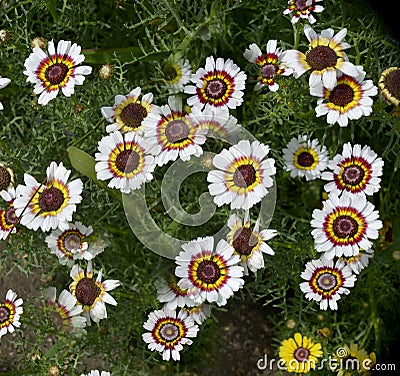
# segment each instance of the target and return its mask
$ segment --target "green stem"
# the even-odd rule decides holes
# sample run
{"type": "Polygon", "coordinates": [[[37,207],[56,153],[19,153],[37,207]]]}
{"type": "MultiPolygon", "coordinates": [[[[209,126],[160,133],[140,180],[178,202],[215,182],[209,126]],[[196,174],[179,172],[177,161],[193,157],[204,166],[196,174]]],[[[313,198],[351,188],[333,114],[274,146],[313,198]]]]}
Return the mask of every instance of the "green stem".
{"type": "Polygon", "coordinates": [[[300,38],[300,23],[298,22],[293,26],[294,30],[294,49],[297,50],[299,46],[300,38]]]}

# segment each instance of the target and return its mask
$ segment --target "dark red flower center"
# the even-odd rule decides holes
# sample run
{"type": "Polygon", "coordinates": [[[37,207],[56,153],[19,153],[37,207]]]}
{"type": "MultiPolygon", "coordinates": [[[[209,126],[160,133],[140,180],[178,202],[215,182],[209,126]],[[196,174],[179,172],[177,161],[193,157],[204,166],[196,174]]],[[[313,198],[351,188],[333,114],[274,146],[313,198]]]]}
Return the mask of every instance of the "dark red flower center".
{"type": "Polygon", "coordinates": [[[255,169],[252,165],[248,164],[246,165],[241,165],[237,167],[234,173],[233,180],[236,186],[243,188],[246,188],[252,185],[256,180],[256,171],[255,169]]]}
{"type": "Polygon", "coordinates": [[[64,239],[64,247],[67,251],[71,252],[72,250],[76,250],[81,248],[82,242],[81,243],[81,238],[78,234],[74,233],[69,233],[71,234],[67,234],[64,239]]]}
{"type": "Polygon", "coordinates": [[[38,200],[38,204],[40,208],[43,212],[47,212],[56,211],[61,207],[65,200],[63,192],[59,189],[54,187],[50,187],[43,190],[40,194],[38,200]]]}
{"type": "Polygon", "coordinates": [[[190,131],[188,124],[184,121],[180,119],[176,119],[169,122],[168,123],[165,129],[165,135],[169,143],[179,143],[187,139],[189,135],[190,131]]]}
{"type": "Polygon", "coordinates": [[[76,286],[75,296],[79,303],[83,305],[90,306],[94,303],[96,299],[101,293],[101,289],[92,278],[86,277],[79,280],[76,286]]]}
{"type": "Polygon", "coordinates": [[[306,6],[307,0],[295,0],[295,5],[297,10],[304,10],[308,8],[307,4],[306,6]]]}
{"type": "Polygon", "coordinates": [[[140,161],[140,157],[138,153],[132,150],[125,150],[121,152],[120,152],[117,157],[115,163],[118,170],[126,174],[133,172],[138,166],[140,161]]]}
{"type": "Polygon", "coordinates": [[[266,79],[273,79],[275,76],[277,68],[276,67],[274,64],[265,64],[261,69],[262,77],[266,79]]]}
{"type": "Polygon", "coordinates": [[[169,323],[165,323],[167,324],[163,324],[159,330],[159,334],[165,341],[169,342],[173,341],[179,337],[180,333],[179,329],[176,324],[169,323]]]}
{"type": "Polygon", "coordinates": [[[211,260],[203,260],[198,266],[197,271],[197,275],[198,279],[207,284],[213,284],[219,279],[221,271],[219,265],[215,262],[211,260]]]}
{"type": "Polygon", "coordinates": [[[296,349],[294,353],[294,357],[297,361],[301,362],[306,360],[309,358],[310,352],[308,349],[301,347],[300,347],[296,349]]]}
{"type": "Polygon", "coordinates": [[[0,191],[7,189],[10,185],[12,180],[12,177],[9,171],[4,166],[0,166],[0,191]]]}
{"type": "Polygon", "coordinates": [[[45,74],[46,79],[50,82],[51,85],[58,85],[63,82],[63,81],[67,75],[69,68],[63,63],[54,63],[56,64],[50,66],[46,69],[45,74]]]}
{"type": "Polygon", "coordinates": [[[205,87],[205,91],[208,97],[210,97],[214,99],[219,99],[223,97],[227,90],[227,86],[226,84],[223,80],[217,79],[213,79],[207,83],[207,86],[205,87]]]}
{"type": "Polygon", "coordinates": [[[121,111],[120,118],[121,120],[125,126],[131,128],[135,129],[141,126],[143,119],[147,117],[148,113],[145,107],[141,106],[143,105],[139,103],[130,103],[121,111]]]}
{"type": "Polygon", "coordinates": [[[236,231],[233,237],[234,239],[232,244],[234,248],[239,254],[247,256],[250,255],[254,247],[257,245],[258,241],[257,237],[253,233],[251,229],[247,227],[242,227],[236,231]]]}
{"type": "Polygon", "coordinates": [[[12,206],[11,206],[6,210],[5,215],[5,220],[8,225],[12,225],[17,223],[18,222],[18,218],[15,212],[15,208],[12,206]]]}
{"type": "Polygon", "coordinates": [[[309,152],[304,151],[300,153],[297,158],[297,162],[300,166],[304,167],[308,167],[312,166],[315,161],[313,155],[309,152]]]}
{"type": "Polygon", "coordinates": [[[345,167],[342,173],[342,177],[343,181],[345,184],[355,186],[362,182],[364,178],[365,174],[365,173],[364,169],[357,165],[350,165],[352,166],[345,167]]]}
{"type": "Polygon", "coordinates": [[[358,231],[359,225],[357,221],[353,218],[349,216],[345,215],[344,215],[337,217],[333,222],[333,231],[337,237],[342,239],[349,238],[353,237],[358,231]]]}
{"type": "Polygon", "coordinates": [[[320,71],[329,67],[335,67],[337,62],[337,55],[335,51],[331,48],[327,46],[317,46],[309,50],[306,54],[306,61],[310,66],[312,71],[320,71]]]}
{"type": "Polygon", "coordinates": [[[0,323],[3,323],[8,321],[11,313],[9,308],[7,306],[1,305],[0,306],[0,323]]]}
{"type": "Polygon", "coordinates": [[[168,81],[172,81],[177,78],[178,74],[178,73],[175,67],[171,65],[168,65],[164,70],[165,77],[166,77],[168,81]]]}
{"type": "Polygon", "coordinates": [[[400,100],[400,69],[398,69],[392,71],[388,73],[384,80],[384,83],[385,87],[389,92],[392,96],[399,100],[400,100]]]}
{"type": "Polygon", "coordinates": [[[345,84],[338,84],[331,92],[329,96],[329,99],[333,104],[337,106],[344,107],[353,100],[354,96],[354,92],[353,90],[349,85],[345,84]]]}

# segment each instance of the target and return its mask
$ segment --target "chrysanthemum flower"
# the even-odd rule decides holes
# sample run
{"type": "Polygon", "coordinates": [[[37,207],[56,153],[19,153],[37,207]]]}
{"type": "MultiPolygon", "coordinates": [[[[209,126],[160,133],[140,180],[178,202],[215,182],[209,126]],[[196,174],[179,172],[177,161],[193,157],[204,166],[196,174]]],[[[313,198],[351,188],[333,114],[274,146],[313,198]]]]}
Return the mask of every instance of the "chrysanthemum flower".
{"type": "MultiPolygon", "coordinates": [[[[170,277],[166,280],[157,280],[155,284],[157,289],[157,298],[160,302],[164,303],[167,308],[174,311],[177,307],[183,308],[184,306],[191,307],[197,305],[191,297],[192,293],[190,289],[181,289],[178,285],[176,280],[174,275],[174,277],[170,277]]],[[[197,289],[194,289],[193,293],[197,293],[197,289]]]]}
{"type": "Polygon", "coordinates": [[[203,133],[207,135],[207,137],[216,138],[224,140],[228,140],[234,135],[235,135],[241,125],[237,123],[237,119],[228,112],[218,109],[211,109],[209,108],[202,110],[198,108],[193,108],[190,114],[188,115],[192,123],[196,125],[199,129],[203,133]]]}
{"type": "Polygon", "coordinates": [[[320,343],[315,343],[307,337],[300,334],[302,333],[295,333],[294,338],[290,338],[282,341],[282,343],[279,349],[279,356],[283,361],[288,372],[303,373],[307,373],[311,370],[315,369],[318,362],[323,353],[322,348],[320,343]]]}
{"type": "Polygon", "coordinates": [[[350,376],[354,374],[353,372],[357,371],[358,374],[365,370],[363,367],[364,362],[369,358],[368,354],[365,349],[359,348],[358,344],[352,343],[349,345],[343,345],[338,348],[332,358],[333,361],[331,371],[338,372],[336,376],[350,376]],[[358,361],[359,368],[355,369],[355,361],[358,361]]]}
{"type": "Polygon", "coordinates": [[[328,166],[331,171],[327,171],[322,174],[322,179],[329,181],[323,188],[328,192],[332,192],[338,195],[344,191],[356,194],[363,193],[367,195],[371,195],[379,191],[381,178],[384,162],[369,146],[362,146],[358,144],[352,146],[349,142],[344,144],[342,153],[335,156],[328,166]]]}
{"type": "Polygon", "coordinates": [[[15,226],[18,222],[18,218],[15,213],[14,202],[16,195],[14,188],[11,188],[6,191],[5,190],[0,192],[0,196],[8,203],[8,207],[5,209],[0,209],[0,240],[5,240],[9,235],[9,233],[16,233],[16,228],[15,226]]]}
{"type": "Polygon", "coordinates": [[[377,87],[373,85],[373,80],[364,80],[365,74],[361,66],[356,66],[358,73],[356,76],[352,77],[339,72],[337,76],[337,83],[331,90],[323,87],[322,81],[310,88],[310,94],[320,98],[315,109],[317,117],[327,115],[327,124],[333,124],[337,123],[342,127],[347,127],[349,119],[352,120],[361,118],[363,116],[369,116],[372,112],[373,100],[369,97],[376,95],[378,91],[377,87]]]}
{"type": "Polygon", "coordinates": [[[198,325],[195,324],[192,318],[188,316],[187,312],[181,311],[178,313],[165,307],[161,310],[157,310],[150,313],[147,320],[143,326],[148,332],[142,334],[143,340],[148,344],[148,348],[152,351],[155,350],[163,354],[163,360],[169,361],[171,357],[176,361],[180,361],[180,352],[183,348],[183,345],[191,345],[192,341],[190,338],[196,337],[199,329],[198,325]]]}
{"type": "Polygon", "coordinates": [[[190,81],[192,74],[192,68],[190,62],[186,59],[177,59],[174,57],[169,61],[168,61],[163,71],[165,76],[164,87],[168,93],[172,94],[176,94],[183,91],[186,84],[190,81]]]}
{"type": "Polygon", "coordinates": [[[23,301],[21,297],[17,299],[17,295],[13,290],[9,289],[6,295],[6,299],[4,303],[0,302],[0,338],[8,332],[13,333],[16,327],[20,327],[20,316],[23,312],[23,306],[22,308],[23,301]]]}
{"type": "Polygon", "coordinates": [[[141,94],[141,87],[137,87],[126,95],[115,95],[115,102],[113,107],[102,107],[101,112],[104,118],[111,124],[106,127],[106,131],[110,133],[118,130],[123,133],[128,132],[137,132],[142,134],[144,130],[144,126],[143,122],[148,116],[150,112],[159,113],[159,107],[151,103],[153,100],[153,93],[148,93],[139,98],[141,94]]]}
{"type": "Polygon", "coordinates": [[[350,266],[352,270],[355,274],[359,274],[361,271],[367,267],[369,263],[369,259],[373,257],[374,252],[375,251],[371,249],[367,250],[360,249],[358,254],[354,256],[346,257],[344,256],[340,257],[340,261],[341,259],[345,264],[346,265],[350,266]]]}
{"type": "MultiPolygon", "coordinates": [[[[0,89],[2,89],[8,85],[11,81],[9,78],[5,78],[0,76],[0,89]]],[[[2,103],[0,101],[0,110],[4,110],[2,109],[4,108],[2,103]]]]}
{"type": "Polygon", "coordinates": [[[389,67],[383,71],[380,77],[378,84],[380,90],[382,95],[386,102],[392,105],[396,106],[400,106],[400,67],[389,67]]]}
{"type": "Polygon", "coordinates": [[[373,247],[370,239],[377,239],[379,235],[378,231],[383,225],[379,219],[379,212],[374,210],[374,205],[366,200],[366,196],[362,195],[357,195],[343,194],[340,198],[334,194],[330,194],[328,200],[324,201],[324,205],[322,210],[316,209],[313,211],[311,225],[314,229],[312,233],[315,243],[315,248],[320,252],[325,252],[324,256],[330,260],[335,256],[340,257],[343,255],[348,257],[357,255],[360,249],[369,249],[373,247]]]}
{"type": "Polygon", "coordinates": [[[259,269],[264,268],[264,260],[263,253],[274,255],[275,253],[269,245],[265,241],[270,239],[277,235],[277,231],[265,229],[260,231],[259,230],[260,223],[258,219],[253,229],[250,228],[249,211],[246,211],[245,217],[243,221],[235,214],[231,215],[228,220],[228,227],[231,229],[227,236],[228,243],[234,248],[236,254],[240,256],[240,265],[244,267],[244,274],[248,276],[248,269],[254,273],[259,269]]]}
{"type": "Polygon", "coordinates": [[[76,179],[68,183],[67,181],[71,172],[64,167],[62,162],[58,165],[54,160],[46,170],[47,178],[46,182],[43,184],[38,183],[35,178],[25,172],[24,179],[25,185],[18,185],[16,189],[16,198],[14,202],[15,211],[18,217],[22,215],[21,224],[36,231],[40,227],[44,232],[58,227],[59,229],[64,230],[68,228],[68,222],[72,221],[72,215],[76,208],[76,204],[80,203],[82,199],[80,195],[84,186],[80,179],[76,179]]]}
{"type": "Polygon", "coordinates": [[[324,10],[323,6],[314,4],[323,0],[288,0],[288,8],[282,13],[285,15],[294,12],[290,23],[294,24],[298,22],[300,18],[307,19],[310,24],[316,23],[316,20],[312,13],[320,13],[324,10]]]}
{"type": "Polygon", "coordinates": [[[205,237],[194,240],[182,245],[182,250],[175,259],[177,266],[175,270],[176,276],[181,278],[177,285],[183,289],[189,289],[193,293],[197,290],[196,294],[191,295],[195,302],[199,304],[203,303],[204,301],[215,302],[220,306],[225,305],[230,297],[243,286],[244,282],[242,278],[243,274],[243,267],[238,265],[240,259],[238,255],[234,255],[234,249],[223,239],[219,241],[214,252],[214,237],[205,237]]]}
{"type": "Polygon", "coordinates": [[[161,106],[161,113],[155,116],[151,115],[145,122],[145,131],[144,140],[147,150],[152,154],[156,156],[156,163],[160,166],[177,159],[178,157],[184,161],[188,161],[192,155],[198,157],[204,153],[201,146],[206,140],[206,129],[200,129],[188,114],[183,110],[181,98],[174,96],[168,96],[168,105],[161,106]]]}
{"type": "Polygon", "coordinates": [[[101,374],[100,371],[96,370],[91,370],[90,373],[86,374],[81,374],[81,376],[111,376],[111,373],[106,371],[101,371],[101,374]]]}
{"type": "Polygon", "coordinates": [[[294,70],[293,76],[296,78],[300,77],[305,71],[311,70],[311,74],[309,78],[309,86],[314,87],[322,81],[323,86],[329,90],[333,90],[336,85],[337,79],[337,70],[349,76],[358,76],[359,72],[355,66],[347,60],[348,58],[344,50],[350,48],[350,45],[342,41],[347,34],[347,29],[343,29],[334,36],[334,32],[331,28],[323,30],[319,36],[309,25],[305,25],[304,31],[310,43],[310,48],[305,54],[297,50],[287,50],[282,58],[282,62],[294,70]]]}
{"type": "Polygon", "coordinates": [[[273,183],[272,176],[276,173],[275,162],[273,158],[266,158],[269,152],[269,147],[255,140],[251,143],[247,140],[242,140],[237,144],[232,146],[228,149],[225,149],[214,157],[213,164],[218,170],[213,170],[208,173],[207,181],[211,183],[208,187],[210,193],[214,198],[214,202],[219,206],[230,203],[231,209],[248,209],[262,200],[268,193],[268,188],[272,187],[273,183]]]}
{"type": "Polygon", "coordinates": [[[1,192],[8,189],[13,187],[14,183],[14,174],[13,170],[9,167],[2,163],[0,163],[0,192],[1,192]]]}
{"type": "Polygon", "coordinates": [[[121,134],[118,130],[100,139],[98,146],[99,152],[95,154],[97,179],[102,180],[110,180],[107,187],[119,189],[122,192],[127,194],[136,189],[140,188],[142,184],[153,179],[152,173],[156,165],[154,156],[149,155],[142,138],[139,134],[132,132],[121,134]]]}
{"type": "Polygon", "coordinates": [[[277,46],[277,40],[268,40],[266,47],[266,55],[263,54],[257,44],[253,43],[245,51],[243,55],[245,59],[252,63],[257,65],[259,69],[259,73],[256,79],[257,82],[254,89],[257,91],[262,89],[266,84],[271,92],[275,92],[280,88],[276,80],[280,75],[287,76],[293,73],[292,69],[288,68],[281,62],[282,54],[281,50],[277,46]]]}
{"type": "Polygon", "coordinates": [[[320,303],[320,310],[327,310],[329,308],[336,311],[338,308],[337,301],[341,298],[341,294],[349,294],[350,292],[346,287],[353,287],[356,280],[356,276],[352,274],[352,269],[341,260],[337,260],[335,266],[333,260],[328,260],[325,258],[319,258],[321,259],[309,261],[306,265],[305,270],[301,273],[301,277],[307,281],[300,283],[300,288],[308,300],[314,300],[320,303]]]}
{"type": "Polygon", "coordinates": [[[321,177],[322,171],[326,169],[329,161],[329,155],[325,146],[319,144],[319,140],[315,139],[311,140],[304,136],[299,135],[296,139],[294,136],[283,150],[285,165],[285,170],[290,172],[290,177],[305,177],[307,181],[316,179],[321,177]]]}
{"type": "Polygon", "coordinates": [[[57,47],[57,52],[53,40],[48,43],[48,51],[47,55],[40,47],[34,47],[33,51],[24,63],[26,69],[23,73],[28,76],[27,81],[35,84],[34,91],[35,94],[40,94],[38,103],[42,105],[47,105],[49,101],[56,97],[60,89],[66,97],[70,97],[74,92],[74,86],[84,84],[85,76],[92,72],[92,67],[88,66],[77,66],[84,61],[85,57],[81,52],[81,47],[75,43],[71,45],[70,41],[59,40],[57,47]]]}
{"type": "Polygon", "coordinates": [[[62,331],[66,333],[85,334],[85,330],[83,329],[86,325],[86,318],[80,316],[83,310],[82,305],[76,305],[77,301],[75,297],[71,293],[64,289],[60,294],[57,302],[56,297],[56,287],[48,287],[44,292],[46,305],[50,310],[50,316],[58,331],[62,331]]]}
{"type": "Polygon", "coordinates": [[[70,275],[73,280],[69,287],[72,294],[77,300],[77,304],[82,305],[83,307],[83,315],[87,321],[87,325],[91,326],[91,318],[94,322],[98,322],[102,319],[107,317],[106,303],[116,306],[118,302],[106,291],[111,291],[120,285],[119,280],[107,280],[101,283],[102,275],[102,269],[95,280],[93,277],[92,261],[88,261],[88,266],[86,272],[78,265],[74,265],[70,273],[70,275]]]}
{"type": "Polygon", "coordinates": [[[230,58],[225,61],[222,57],[215,60],[213,56],[209,56],[206,60],[205,68],[199,68],[196,73],[192,75],[191,80],[195,85],[188,85],[183,89],[186,94],[195,94],[188,98],[187,102],[189,106],[204,108],[204,107],[219,108],[223,108],[227,111],[234,109],[241,105],[243,101],[243,91],[245,88],[246,75],[230,58]]]}
{"type": "Polygon", "coordinates": [[[89,247],[88,237],[93,232],[93,228],[91,226],[87,227],[80,222],[75,222],[74,224],[70,223],[68,225],[68,229],[62,231],[59,229],[54,230],[51,234],[47,236],[45,240],[52,253],[58,257],[61,264],[73,263],[73,260],[81,259],[90,260],[94,258],[99,253],[103,250],[98,248],[94,249],[89,247]]]}
{"type": "Polygon", "coordinates": [[[190,317],[199,325],[201,325],[205,320],[211,316],[211,304],[206,303],[202,303],[202,304],[192,307],[184,307],[183,306],[182,311],[187,312],[190,317]]]}

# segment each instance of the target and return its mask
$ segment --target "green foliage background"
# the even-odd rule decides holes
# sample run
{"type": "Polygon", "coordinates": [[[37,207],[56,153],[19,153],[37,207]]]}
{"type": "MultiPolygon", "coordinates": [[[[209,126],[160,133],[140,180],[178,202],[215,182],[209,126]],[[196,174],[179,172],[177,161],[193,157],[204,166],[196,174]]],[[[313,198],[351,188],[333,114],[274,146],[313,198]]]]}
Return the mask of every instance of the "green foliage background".
{"type": "MultiPolygon", "coordinates": [[[[399,261],[393,258],[393,251],[400,249],[398,213],[399,209],[400,119],[379,95],[375,97],[372,116],[350,121],[348,127],[329,126],[324,118],[315,118],[316,98],[309,96],[308,75],[304,74],[300,79],[282,78],[278,93],[254,93],[252,83],[247,83],[243,105],[233,112],[239,123],[261,141],[269,145],[277,164],[278,201],[271,227],[279,231],[279,237],[269,242],[277,254],[266,258],[266,269],[247,279],[243,291],[231,299],[240,301],[246,296],[257,301],[264,309],[266,322],[272,325],[275,339],[270,345],[276,357],[280,342],[298,331],[317,340],[316,329],[329,326],[333,335],[327,340],[321,340],[327,354],[345,343],[357,342],[369,352],[376,351],[379,360],[389,359],[399,333],[399,261]],[[298,286],[305,263],[318,256],[313,247],[310,223],[313,209],[321,207],[323,182],[292,179],[283,170],[282,148],[298,133],[316,137],[328,148],[331,157],[340,152],[345,142],[367,144],[384,158],[385,164],[381,190],[370,199],[379,210],[382,220],[390,221],[392,234],[386,241],[377,241],[371,265],[361,273],[350,295],[340,299],[338,312],[321,312],[315,302],[306,302],[298,286]],[[288,319],[296,320],[295,329],[285,326],[288,319]]],[[[5,108],[0,114],[0,160],[14,167],[18,183],[23,183],[23,173],[28,172],[41,181],[50,162],[63,159],[66,166],[72,169],[67,153],[68,147],[75,146],[94,156],[98,142],[105,134],[106,121],[101,116],[100,107],[113,105],[115,94],[126,94],[138,85],[143,93],[152,92],[158,105],[165,104],[168,95],[162,87],[166,59],[172,54],[179,53],[191,62],[194,71],[203,65],[208,55],[233,59],[249,76],[252,68],[242,56],[249,43],[256,43],[263,49],[269,39],[277,39],[283,49],[293,48],[295,32],[288,17],[282,15],[287,1],[184,0],[134,1],[127,0],[83,1],[64,0],[6,1],[0,2],[0,28],[10,31],[10,40],[0,46],[0,75],[12,79],[11,84],[0,92],[0,98],[5,108]],[[52,40],[70,40],[81,45],[87,58],[84,63],[93,66],[93,72],[70,99],[60,95],[44,107],[37,104],[32,85],[26,82],[24,63],[31,51],[31,40],[39,36],[52,40]],[[109,80],[101,79],[98,72],[103,63],[113,64],[115,75],[109,80]]],[[[47,374],[50,365],[66,366],[65,375],[76,375],[85,372],[89,360],[95,360],[95,368],[111,371],[113,375],[143,375],[196,373],[201,376],[207,360],[218,349],[212,344],[220,334],[220,323],[213,317],[202,326],[194,344],[182,353],[182,360],[179,364],[162,362],[160,355],[147,350],[141,338],[143,323],[150,311],[162,307],[156,299],[155,279],[174,271],[174,263],[147,250],[135,237],[128,226],[121,202],[112,194],[74,169],[72,176],[84,180],[83,200],[73,218],[93,227],[95,234],[107,240],[110,245],[95,260],[95,269],[103,269],[105,279],[119,279],[122,285],[111,293],[119,303],[117,307],[108,307],[108,318],[89,328],[87,338],[77,340],[55,333],[41,309],[41,290],[49,285],[56,285],[59,292],[70,283],[69,270],[60,264],[44,243],[45,234],[22,228],[1,247],[0,268],[4,277],[14,267],[29,276],[42,272],[43,281],[38,291],[24,297],[24,313],[16,341],[22,346],[24,356],[17,359],[3,359],[10,375],[47,374]],[[58,338],[49,347],[47,339],[57,334],[58,338]]],[[[381,20],[365,1],[325,0],[324,12],[316,16],[318,20],[313,27],[317,32],[330,27],[337,31],[348,28],[346,40],[352,47],[347,53],[351,62],[361,65],[376,85],[382,71],[389,66],[399,66],[399,42],[393,39],[381,20]]],[[[215,220],[198,230],[177,225],[164,215],[159,189],[165,168],[158,168],[146,191],[153,218],[163,230],[173,236],[186,240],[211,234],[227,219],[228,210],[218,209],[215,220]]],[[[186,181],[181,193],[183,206],[192,203],[206,188],[205,175],[199,174],[186,181]]],[[[309,44],[301,30],[299,49],[305,52],[309,44]]],[[[18,292],[18,280],[8,287],[18,292]]]]}

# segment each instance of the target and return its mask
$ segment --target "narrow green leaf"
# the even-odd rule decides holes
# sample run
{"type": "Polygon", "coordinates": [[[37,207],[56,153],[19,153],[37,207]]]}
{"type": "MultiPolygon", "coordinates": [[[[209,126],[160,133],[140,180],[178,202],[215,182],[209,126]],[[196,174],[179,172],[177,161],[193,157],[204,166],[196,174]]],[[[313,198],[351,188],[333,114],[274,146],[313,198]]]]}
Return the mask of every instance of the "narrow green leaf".
{"type": "Polygon", "coordinates": [[[148,54],[143,54],[143,51],[138,47],[123,47],[125,48],[107,49],[90,49],[82,50],[82,52],[85,56],[85,63],[100,64],[111,63],[113,59],[117,59],[123,63],[128,62],[149,61],[161,59],[166,57],[171,53],[168,51],[160,51],[152,52],[148,54]]]}
{"type": "Polygon", "coordinates": [[[88,154],[77,147],[72,146],[67,149],[72,166],[78,171],[87,177],[98,185],[105,190],[122,204],[122,198],[120,194],[116,191],[107,187],[107,185],[103,182],[98,180],[96,176],[95,165],[96,163],[94,158],[88,154]]]}

